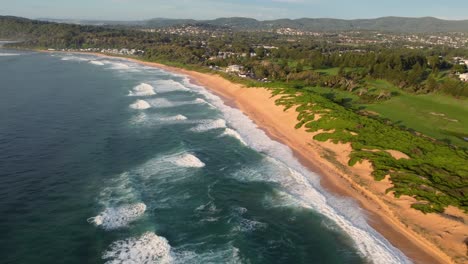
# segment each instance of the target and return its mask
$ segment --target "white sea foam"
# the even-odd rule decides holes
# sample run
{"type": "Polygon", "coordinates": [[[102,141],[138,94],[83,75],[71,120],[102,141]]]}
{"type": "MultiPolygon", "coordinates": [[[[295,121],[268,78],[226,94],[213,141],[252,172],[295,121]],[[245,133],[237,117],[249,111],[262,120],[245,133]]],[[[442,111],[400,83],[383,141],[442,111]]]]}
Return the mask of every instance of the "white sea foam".
{"type": "Polygon", "coordinates": [[[154,263],[161,264],[173,263],[173,258],[171,255],[171,248],[167,240],[163,237],[158,236],[152,232],[148,232],[139,237],[122,240],[112,243],[107,251],[105,251],[102,257],[108,264],[127,263],[150,264],[154,263]]]}
{"type": "Polygon", "coordinates": [[[110,230],[122,228],[135,221],[139,218],[145,213],[146,209],[146,205],[142,203],[135,203],[137,204],[123,205],[125,206],[106,208],[105,210],[95,217],[88,218],[88,222],[100,226],[106,230],[110,230]]]}
{"type": "Polygon", "coordinates": [[[198,98],[193,101],[196,103],[203,104],[207,104],[209,103],[205,100],[200,98],[198,98]]]}
{"type": "Polygon", "coordinates": [[[157,99],[148,100],[148,102],[153,106],[151,107],[158,108],[166,108],[175,107],[179,105],[180,104],[171,101],[165,98],[155,98],[157,99]]]}
{"type": "Polygon", "coordinates": [[[173,80],[157,80],[159,81],[155,81],[154,84],[156,91],[164,93],[164,92],[181,91],[190,91],[190,89],[186,87],[182,84],[173,80]]]}
{"type": "Polygon", "coordinates": [[[259,229],[263,229],[269,226],[265,223],[255,220],[247,218],[243,216],[247,213],[247,209],[242,207],[236,207],[232,209],[232,217],[227,221],[234,224],[232,231],[236,233],[237,232],[251,232],[259,229]]]}
{"type": "Polygon", "coordinates": [[[206,104],[207,102],[201,99],[197,99],[192,101],[172,101],[168,99],[164,98],[155,98],[147,101],[155,108],[169,108],[182,106],[187,105],[206,104]]]}
{"type": "Polygon", "coordinates": [[[117,205],[131,204],[135,204],[142,200],[139,196],[138,188],[135,188],[133,175],[129,172],[125,172],[108,179],[104,185],[104,187],[99,194],[98,199],[100,205],[104,208],[111,208],[118,207],[117,205]]]}
{"type": "Polygon", "coordinates": [[[106,64],[100,61],[98,61],[92,60],[94,61],[89,61],[90,64],[101,66],[105,65],[106,64]]]}
{"type": "Polygon", "coordinates": [[[228,136],[233,137],[239,140],[242,144],[246,145],[245,141],[242,138],[238,132],[232,129],[228,128],[227,127],[221,136],[228,136]]]}
{"type": "Polygon", "coordinates": [[[150,85],[146,83],[140,83],[140,84],[136,86],[129,92],[129,96],[138,96],[138,97],[155,95],[156,94],[154,90],[153,86],[150,85]]]}
{"type": "Polygon", "coordinates": [[[237,130],[248,145],[260,152],[265,153],[275,161],[275,167],[283,167],[282,172],[273,170],[269,174],[259,175],[255,172],[244,178],[257,181],[260,179],[268,181],[273,180],[280,183],[285,192],[294,200],[297,206],[313,209],[329,218],[333,221],[352,238],[357,248],[362,255],[376,263],[411,263],[408,259],[396,248],[389,243],[386,239],[367,224],[365,215],[357,204],[346,199],[338,198],[326,192],[320,184],[319,177],[301,165],[288,147],[271,139],[246,116],[239,110],[226,105],[220,98],[210,93],[203,87],[191,84],[187,77],[184,81],[185,86],[189,87],[194,91],[200,93],[222,112],[229,125],[237,130]]]}
{"type": "Polygon", "coordinates": [[[204,120],[200,122],[200,124],[193,128],[191,130],[195,132],[204,132],[215,129],[222,128],[226,128],[226,121],[222,119],[218,119],[216,120],[204,120]]]}
{"type": "Polygon", "coordinates": [[[151,106],[147,101],[143,100],[137,100],[137,101],[129,106],[130,108],[138,110],[144,110],[150,108],[151,108],[151,106]]]}
{"type": "Polygon", "coordinates": [[[90,60],[82,57],[74,56],[64,56],[66,57],[62,57],[61,60],[66,61],[76,61],[80,62],[84,61],[88,61],[90,60]]]}
{"type": "Polygon", "coordinates": [[[176,156],[167,159],[171,162],[176,165],[181,167],[194,168],[201,168],[205,166],[206,165],[195,156],[191,154],[184,154],[176,156]]]}
{"type": "Polygon", "coordinates": [[[148,116],[147,114],[143,112],[139,112],[138,114],[134,116],[130,119],[130,123],[134,125],[139,125],[146,124],[148,121],[148,116]]]}
{"type": "Polygon", "coordinates": [[[8,56],[18,56],[22,54],[16,53],[0,53],[0,57],[5,56],[5,57],[8,56]]]}
{"type": "Polygon", "coordinates": [[[192,175],[186,170],[191,170],[195,168],[201,168],[205,166],[203,162],[194,155],[186,152],[179,152],[179,153],[160,156],[151,159],[136,168],[132,172],[143,179],[150,178],[158,179],[168,181],[176,181],[184,179],[192,175]]]}
{"type": "MultiPolygon", "coordinates": [[[[186,121],[189,119],[185,116],[180,114],[172,116],[164,116],[157,114],[150,114],[143,112],[139,112],[138,114],[134,116],[130,119],[130,123],[133,125],[144,126],[155,127],[163,125],[169,125],[181,123],[186,123],[197,122],[195,121],[186,121]]],[[[151,106],[149,107],[155,107],[153,106],[149,105],[151,106]]]]}
{"type": "Polygon", "coordinates": [[[120,70],[125,70],[130,69],[130,66],[127,64],[119,62],[111,62],[110,65],[111,65],[111,69],[120,70]]]}
{"type": "Polygon", "coordinates": [[[230,242],[229,244],[220,249],[214,251],[210,250],[206,252],[202,253],[196,253],[192,251],[173,252],[175,263],[186,264],[199,264],[212,263],[235,264],[239,264],[243,263],[243,262],[239,254],[240,250],[232,245],[230,242]]]}
{"type": "Polygon", "coordinates": [[[159,120],[164,121],[183,121],[188,119],[186,116],[182,115],[178,114],[180,115],[171,116],[167,117],[163,117],[159,118],[159,120]]]}

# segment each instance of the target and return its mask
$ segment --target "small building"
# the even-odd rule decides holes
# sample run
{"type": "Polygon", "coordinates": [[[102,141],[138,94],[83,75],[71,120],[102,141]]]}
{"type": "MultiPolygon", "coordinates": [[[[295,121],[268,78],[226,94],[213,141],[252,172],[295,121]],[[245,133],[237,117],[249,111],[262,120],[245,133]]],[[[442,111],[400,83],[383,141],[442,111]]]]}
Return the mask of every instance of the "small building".
{"type": "Polygon", "coordinates": [[[226,72],[229,73],[238,73],[242,71],[243,70],[243,66],[239,65],[231,65],[227,67],[226,72]]]}
{"type": "Polygon", "coordinates": [[[465,74],[460,74],[459,77],[461,81],[468,82],[468,73],[463,73],[465,74]]]}

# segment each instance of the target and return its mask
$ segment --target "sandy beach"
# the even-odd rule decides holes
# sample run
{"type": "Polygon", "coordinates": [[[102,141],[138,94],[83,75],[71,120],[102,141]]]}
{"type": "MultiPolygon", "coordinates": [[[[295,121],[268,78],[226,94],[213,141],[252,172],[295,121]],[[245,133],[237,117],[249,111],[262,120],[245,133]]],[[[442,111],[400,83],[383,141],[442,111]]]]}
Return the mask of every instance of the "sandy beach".
{"type": "MultiPolygon", "coordinates": [[[[225,100],[225,102],[238,108],[242,111],[273,139],[288,145],[302,164],[321,176],[321,183],[329,191],[337,195],[354,198],[367,213],[370,225],[374,228],[416,263],[468,263],[466,241],[468,234],[468,216],[458,209],[449,207],[444,215],[434,214],[425,215],[411,208],[412,198],[403,196],[399,199],[394,198],[392,194],[385,194],[385,190],[391,186],[391,182],[387,179],[377,183],[371,175],[372,165],[366,161],[353,167],[346,166],[352,149],[350,144],[334,144],[330,142],[319,142],[312,139],[314,134],[306,132],[305,129],[295,129],[298,114],[294,108],[284,112],[283,107],[276,105],[269,90],[262,88],[247,88],[239,84],[233,83],[217,75],[185,70],[156,63],[143,62],[135,59],[128,59],[134,62],[189,76],[192,82],[205,87],[225,100]],[[325,158],[325,153],[333,153],[337,161],[333,162],[325,158]]],[[[387,151],[396,158],[408,158],[405,154],[392,150],[387,151]]],[[[100,56],[107,56],[102,54],[93,54],[100,56]]]]}

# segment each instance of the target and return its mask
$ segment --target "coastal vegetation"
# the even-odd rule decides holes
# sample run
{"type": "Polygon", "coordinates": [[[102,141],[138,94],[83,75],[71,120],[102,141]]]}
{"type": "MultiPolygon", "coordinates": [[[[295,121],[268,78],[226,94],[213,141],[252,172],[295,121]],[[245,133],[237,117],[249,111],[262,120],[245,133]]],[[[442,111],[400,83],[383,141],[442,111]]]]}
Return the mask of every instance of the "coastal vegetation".
{"type": "Polygon", "coordinates": [[[411,206],[426,213],[436,212],[441,213],[447,206],[452,205],[467,211],[468,207],[467,193],[468,189],[468,168],[466,164],[468,157],[467,151],[459,148],[455,148],[443,143],[438,143],[420,136],[417,132],[405,130],[383,119],[373,116],[361,115],[330,100],[318,94],[312,89],[302,89],[300,93],[295,89],[285,89],[275,88],[273,93],[282,97],[275,102],[287,109],[295,107],[298,113],[299,111],[297,128],[304,127],[310,132],[320,132],[314,136],[314,140],[323,141],[331,140],[335,143],[350,143],[353,149],[348,164],[352,166],[364,160],[370,161],[374,169],[372,173],[376,180],[381,180],[388,176],[393,185],[387,192],[393,192],[396,196],[407,195],[414,198],[418,201],[411,206]],[[386,150],[395,150],[405,154],[410,158],[396,159],[386,150]]]}
{"type": "Polygon", "coordinates": [[[353,149],[349,161],[350,167],[366,159],[372,163],[375,180],[381,180],[388,177],[394,186],[386,191],[393,192],[396,196],[407,195],[418,200],[411,207],[426,213],[441,212],[449,205],[468,211],[468,154],[467,113],[468,83],[460,81],[455,74],[467,72],[466,66],[455,61],[454,57],[468,57],[468,49],[442,46],[429,46],[419,49],[405,49],[406,43],[352,45],[305,36],[288,36],[267,32],[252,32],[218,28],[215,33],[185,35],[163,32],[154,32],[133,28],[112,26],[107,27],[61,24],[8,17],[0,17],[0,38],[22,40],[9,46],[21,48],[85,51],[128,48],[145,51],[138,59],[169,64],[175,66],[216,73],[236,82],[240,82],[249,86],[269,87],[274,93],[282,96],[276,102],[286,108],[298,107],[298,128],[304,127],[311,132],[318,132],[314,140],[350,143],[353,149]],[[242,65],[243,78],[219,70],[231,65],[242,65]],[[407,155],[409,159],[395,159],[387,150],[395,150],[407,155]]]}

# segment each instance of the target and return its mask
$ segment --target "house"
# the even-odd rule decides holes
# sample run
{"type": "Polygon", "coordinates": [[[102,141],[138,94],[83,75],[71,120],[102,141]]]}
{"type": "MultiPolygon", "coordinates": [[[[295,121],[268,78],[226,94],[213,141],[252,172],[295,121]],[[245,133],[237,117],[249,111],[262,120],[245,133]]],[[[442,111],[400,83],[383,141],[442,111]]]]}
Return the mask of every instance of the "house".
{"type": "Polygon", "coordinates": [[[243,70],[243,66],[239,65],[231,65],[227,67],[226,72],[229,73],[238,73],[242,71],[243,70]]]}
{"type": "Polygon", "coordinates": [[[459,77],[461,81],[463,81],[468,82],[468,73],[463,73],[465,74],[460,74],[459,77]]]}

